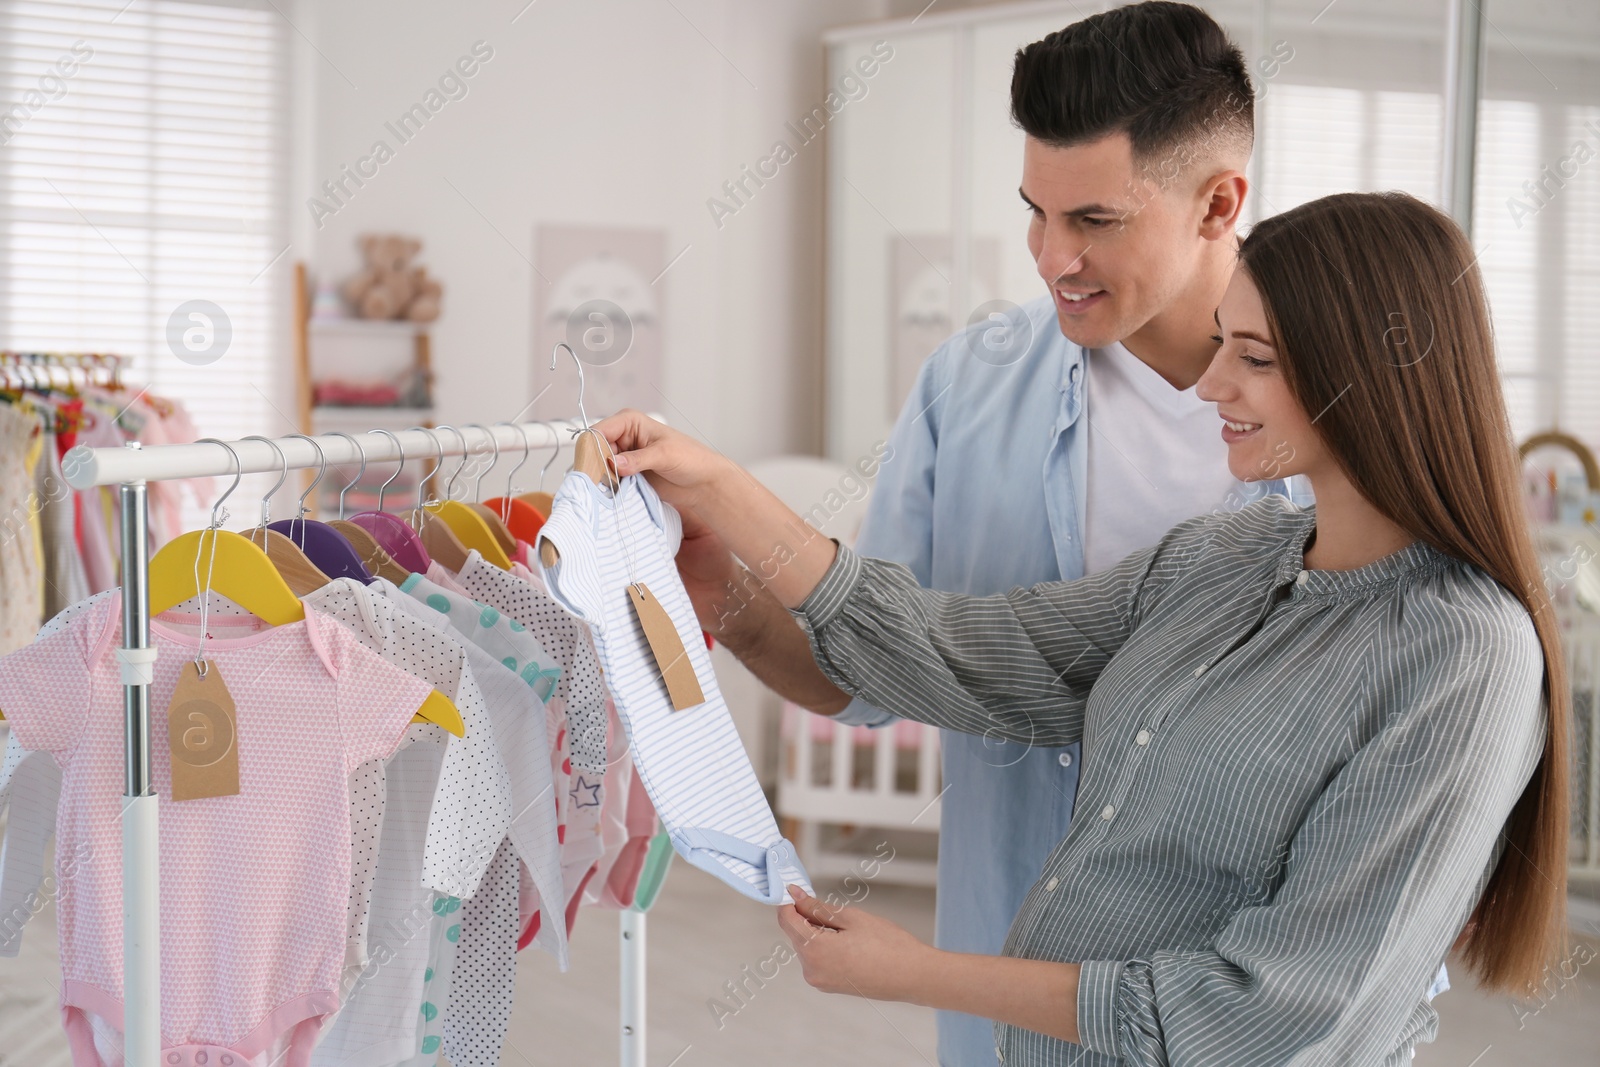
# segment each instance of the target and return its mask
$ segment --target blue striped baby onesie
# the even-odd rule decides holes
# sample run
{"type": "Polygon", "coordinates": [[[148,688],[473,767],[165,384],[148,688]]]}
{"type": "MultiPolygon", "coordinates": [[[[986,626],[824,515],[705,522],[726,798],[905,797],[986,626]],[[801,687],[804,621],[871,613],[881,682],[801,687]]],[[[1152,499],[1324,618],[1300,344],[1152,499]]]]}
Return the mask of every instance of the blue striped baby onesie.
{"type": "Polygon", "coordinates": [[[607,683],[630,740],[636,768],[679,855],[752,898],[773,905],[788,903],[787,883],[812,889],[792,845],[782,837],[716,683],[709,653],[673,560],[681,537],[681,519],[642,478],[626,477],[614,497],[575,471],[563,480],[540,538],[556,546],[561,560],[542,571],[551,596],[590,627],[607,683]],[[695,672],[706,701],[684,711],[675,711],[632,606],[626,587],[641,581],[672,618],[695,672]]]}

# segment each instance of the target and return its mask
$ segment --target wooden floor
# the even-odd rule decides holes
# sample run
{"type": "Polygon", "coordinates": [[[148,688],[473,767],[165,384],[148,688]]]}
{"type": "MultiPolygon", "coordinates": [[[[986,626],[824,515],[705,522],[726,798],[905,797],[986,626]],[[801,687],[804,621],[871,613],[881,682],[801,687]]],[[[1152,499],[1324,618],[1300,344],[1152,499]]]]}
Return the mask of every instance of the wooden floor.
{"type": "MultiPolygon", "coordinates": [[[[647,1063],[652,1067],[782,1067],[820,1064],[931,1067],[937,1063],[932,1014],[919,1008],[820,994],[805,985],[795,961],[782,966],[773,959],[782,938],[770,909],[740,897],[710,876],[677,862],[648,924],[649,1033],[647,1063]]],[[[1457,969],[1456,988],[1440,999],[1441,1027],[1438,1043],[1418,1049],[1417,1067],[1520,1067],[1533,1064],[1600,1065],[1600,959],[1586,952],[1573,957],[1570,981],[1554,980],[1543,1002],[1517,1006],[1506,998],[1481,995],[1457,969]]],[[[518,1005],[501,1063],[507,1067],[617,1063],[618,922],[614,912],[586,911],[574,935],[572,966],[563,976],[543,954],[524,952],[519,973],[518,1005]]],[[[47,907],[27,930],[21,958],[0,960],[0,1067],[69,1067],[56,1004],[57,969],[53,909],[47,907]]],[[[922,937],[932,936],[933,892],[871,883],[861,905],[900,922],[922,937]]]]}

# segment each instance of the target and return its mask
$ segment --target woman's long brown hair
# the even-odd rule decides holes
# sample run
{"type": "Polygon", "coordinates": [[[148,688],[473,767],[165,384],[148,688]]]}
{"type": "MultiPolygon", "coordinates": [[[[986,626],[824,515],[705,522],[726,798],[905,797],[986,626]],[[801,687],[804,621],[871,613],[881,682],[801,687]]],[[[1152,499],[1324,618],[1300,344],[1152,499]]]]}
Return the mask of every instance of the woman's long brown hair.
{"type": "Polygon", "coordinates": [[[1500,387],[1488,303],[1472,247],[1455,223],[1438,210],[1404,193],[1353,193],[1328,196],[1264,220],[1241,242],[1240,262],[1260,292],[1288,386],[1357,490],[1390,520],[1441,552],[1482,569],[1521,601],[1533,621],[1544,655],[1548,726],[1543,756],[1504,827],[1504,849],[1459,943],[1470,967],[1487,987],[1524,995],[1539,982],[1563,935],[1568,842],[1570,699],[1558,625],[1528,528],[1518,460],[1500,387]]]}

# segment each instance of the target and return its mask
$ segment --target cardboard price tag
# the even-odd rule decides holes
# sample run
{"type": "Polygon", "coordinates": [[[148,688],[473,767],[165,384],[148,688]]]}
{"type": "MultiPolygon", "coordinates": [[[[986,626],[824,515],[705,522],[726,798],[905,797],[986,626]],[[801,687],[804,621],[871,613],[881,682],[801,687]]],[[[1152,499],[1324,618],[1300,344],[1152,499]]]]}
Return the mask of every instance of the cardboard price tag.
{"type": "Polygon", "coordinates": [[[216,664],[210,662],[203,678],[192,660],[184,664],[168,712],[168,728],[171,757],[171,788],[173,801],[236,795],[240,792],[236,724],[236,706],[216,664]]]}
{"type": "Polygon", "coordinates": [[[629,596],[668,690],[674,709],[681,711],[703,703],[705,699],[692,664],[674,624],[664,608],[642,582],[628,585],[629,596]]]}

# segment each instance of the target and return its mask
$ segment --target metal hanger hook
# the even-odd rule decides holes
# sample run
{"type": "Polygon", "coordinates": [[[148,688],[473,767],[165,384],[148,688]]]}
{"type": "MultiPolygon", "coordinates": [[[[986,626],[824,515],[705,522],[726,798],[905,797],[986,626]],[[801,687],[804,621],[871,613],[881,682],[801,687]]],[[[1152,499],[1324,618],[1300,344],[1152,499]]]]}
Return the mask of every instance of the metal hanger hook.
{"type": "Polygon", "coordinates": [[[364,449],[356,438],[346,432],[338,431],[330,431],[327,436],[338,436],[347,439],[357,451],[360,458],[360,467],[356,476],[348,483],[342,487],[339,496],[339,520],[344,520],[346,512],[345,505],[345,497],[349,490],[357,484],[363,476],[367,465],[367,460],[364,449]]]}
{"type": "Polygon", "coordinates": [[[225,492],[215,501],[211,511],[209,527],[213,529],[220,527],[222,521],[226,521],[226,513],[223,505],[237,488],[242,480],[242,464],[235,449],[225,441],[213,438],[203,438],[195,443],[212,443],[224,448],[229,453],[233,463],[233,481],[225,492]]]}
{"type": "MultiPolygon", "coordinates": [[[[469,458],[468,447],[464,433],[453,425],[441,424],[435,429],[440,430],[448,430],[457,436],[461,446],[461,461],[447,480],[444,500],[453,500],[453,486],[466,466],[469,458]]],[[[441,448],[440,465],[442,467],[444,456],[441,448]]]]}
{"type": "Polygon", "coordinates": [[[557,430],[553,422],[546,420],[541,420],[543,425],[549,428],[552,436],[553,450],[540,471],[539,491],[544,491],[545,479],[548,470],[560,454],[562,443],[557,430]]]}
{"type": "Polygon", "coordinates": [[[416,510],[421,511],[425,506],[425,495],[429,481],[437,474],[444,461],[444,449],[435,432],[432,428],[420,426],[410,428],[427,434],[438,451],[435,467],[419,480],[416,510]]]}
{"type": "Polygon", "coordinates": [[[250,435],[240,440],[255,440],[263,442],[270,446],[278,456],[282,464],[282,468],[279,479],[263,497],[261,503],[261,518],[257,528],[264,528],[270,522],[270,505],[271,499],[282,486],[287,478],[289,469],[287,459],[281,448],[272,439],[259,435],[250,435]]]}
{"type": "MultiPolygon", "coordinates": [[[[376,510],[381,513],[384,509],[385,493],[389,486],[398,478],[404,467],[406,460],[403,445],[397,435],[386,429],[373,429],[366,432],[370,434],[382,434],[388,436],[395,444],[399,457],[399,463],[396,470],[380,487],[378,493],[378,501],[376,510]]],[[[363,451],[363,464],[365,464],[365,456],[363,451]]]]}
{"type": "Polygon", "coordinates": [[[310,436],[297,433],[288,436],[297,439],[303,439],[313,447],[318,455],[319,467],[317,474],[311,483],[302,493],[297,502],[297,513],[294,518],[303,523],[308,510],[305,505],[306,500],[316,489],[325,476],[327,467],[327,460],[326,455],[321,446],[310,436]]]}
{"type": "Polygon", "coordinates": [[[531,445],[524,427],[520,424],[508,422],[496,423],[496,426],[510,426],[518,431],[523,443],[523,451],[521,459],[512,469],[508,475],[501,512],[502,522],[509,522],[511,508],[510,501],[514,493],[514,480],[517,473],[528,461],[531,451],[531,445]]]}
{"type": "Polygon", "coordinates": [[[562,349],[566,349],[573,359],[577,369],[579,380],[579,390],[577,402],[580,417],[585,429],[589,426],[590,421],[586,413],[584,405],[584,398],[586,385],[582,361],[567,342],[558,342],[552,352],[551,371],[556,369],[557,357],[556,353],[562,349]]]}
{"type": "Polygon", "coordinates": [[[465,424],[466,428],[474,428],[482,430],[488,435],[488,441],[493,453],[490,463],[477,472],[474,483],[473,492],[473,501],[482,501],[481,484],[484,476],[498,464],[500,449],[497,439],[492,431],[482,424],[465,424]]]}

